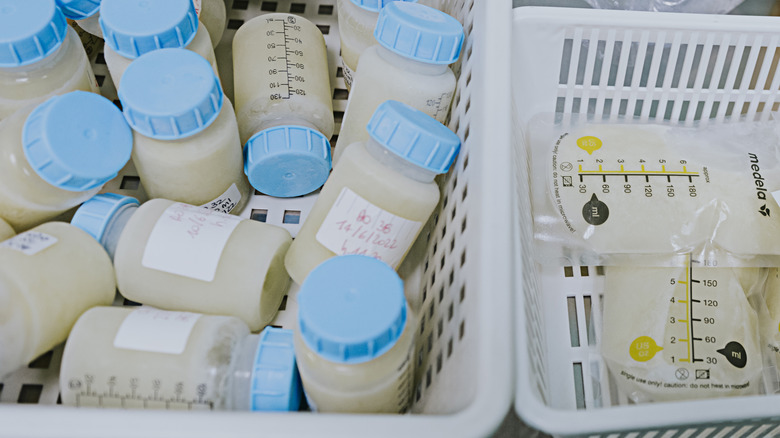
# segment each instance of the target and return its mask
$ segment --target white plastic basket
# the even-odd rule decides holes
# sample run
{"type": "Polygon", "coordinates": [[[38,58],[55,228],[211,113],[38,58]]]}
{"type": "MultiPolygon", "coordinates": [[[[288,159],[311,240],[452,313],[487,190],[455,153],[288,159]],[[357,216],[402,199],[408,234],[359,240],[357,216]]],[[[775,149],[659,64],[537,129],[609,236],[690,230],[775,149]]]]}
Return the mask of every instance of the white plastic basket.
{"type": "MultiPolygon", "coordinates": [[[[511,240],[509,236],[509,213],[510,163],[505,159],[509,154],[509,61],[503,48],[511,36],[511,5],[509,1],[426,0],[441,6],[462,22],[467,36],[460,60],[454,68],[459,77],[449,125],[463,140],[463,149],[449,174],[442,178],[442,202],[401,269],[409,295],[423,297],[417,333],[416,386],[412,411],[409,415],[339,415],[302,412],[291,414],[102,410],[59,406],[59,364],[62,352],[61,345],[0,383],[0,436],[96,437],[117,436],[213,437],[218,436],[485,436],[494,432],[510,409],[513,389],[511,326],[511,240]]],[[[327,44],[335,116],[338,129],[348,96],[338,66],[339,40],[335,0],[308,1],[302,0],[259,1],[234,0],[229,16],[229,27],[216,51],[226,95],[232,97],[232,62],[230,47],[234,33],[243,21],[267,12],[293,12],[314,22],[323,32],[327,44]]],[[[295,236],[317,196],[277,199],[255,194],[241,215],[285,227],[295,236]]],[[[131,165],[104,190],[144,198],[131,165]]],[[[294,328],[297,286],[292,287],[273,325],[294,328]]],[[[113,100],[117,97],[101,55],[94,66],[103,94],[113,100]]]]}
{"type": "Polygon", "coordinates": [[[763,436],[780,431],[780,399],[777,395],[718,399],[714,400],[632,405],[618,392],[599,357],[598,331],[591,328],[600,324],[604,274],[600,267],[588,266],[541,268],[533,261],[529,185],[524,131],[533,114],[559,112],[564,119],[578,113],[615,120],[623,116],[678,121],[688,124],[700,119],[705,123],[719,122],[732,115],[747,114],[766,119],[769,109],[777,110],[780,91],[780,75],[775,73],[780,53],[780,22],[777,18],[654,13],[525,7],[514,10],[512,61],[513,129],[516,189],[512,220],[516,225],[516,257],[523,268],[515,278],[523,293],[516,301],[517,383],[515,406],[517,414],[532,426],[554,435],[593,437],[692,437],[763,436]]]}

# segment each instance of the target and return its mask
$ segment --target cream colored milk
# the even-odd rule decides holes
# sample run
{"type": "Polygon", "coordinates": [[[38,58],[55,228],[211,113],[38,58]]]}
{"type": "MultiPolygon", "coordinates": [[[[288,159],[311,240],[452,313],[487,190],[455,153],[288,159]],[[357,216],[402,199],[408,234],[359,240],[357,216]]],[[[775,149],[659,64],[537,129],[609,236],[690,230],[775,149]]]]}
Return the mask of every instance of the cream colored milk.
{"type": "Polygon", "coordinates": [[[249,333],[246,325],[236,318],[204,315],[181,312],[160,312],[155,309],[141,308],[100,307],[89,310],[78,320],[65,346],[60,374],[62,404],[70,406],[97,406],[111,408],[184,409],[224,409],[230,389],[226,387],[228,374],[239,344],[249,333]],[[147,330],[151,327],[158,327],[157,336],[147,330]]]}
{"type": "Polygon", "coordinates": [[[344,80],[347,90],[351,88],[359,57],[363,51],[377,43],[373,35],[379,13],[367,10],[356,5],[350,0],[337,0],[337,7],[339,27],[341,62],[344,80]]]}
{"type": "Polygon", "coordinates": [[[28,106],[0,122],[0,216],[19,232],[49,220],[87,200],[99,192],[100,187],[80,192],[65,190],[54,186],[42,179],[27,161],[22,146],[22,134],[25,121],[35,106],[28,106]]]}
{"type": "Polygon", "coordinates": [[[758,268],[703,268],[690,266],[675,268],[646,268],[606,267],[603,303],[601,353],[617,385],[633,402],[681,400],[757,394],[762,392],[763,346],[760,340],[758,311],[751,303],[762,292],[766,278],[766,270],[758,268]]]}
{"type": "Polygon", "coordinates": [[[31,361],[66,339],[71,328],[81,314],[93,306],[111,304],[115,295],[115,284],[114,271],[108,256],[99,243],[81,229],[62,222],[50,222],[0,243],[0,352],[0,377],[31,361]]]}
{"type": "MultiPolygon", "coordinates": [[[[407,318],[406,326],[394,346],[381,356],[366,362],[354,364],[345,364],[333,362],[322,357],[308,347],[297,329],[294,336],[296,359],[308,402],[314,410],[321,412],[374,413],[402,413],[406,411],[411,399],[413,379],[412,369],[413,326],[407,318]]],[[[411,316],[411,312],[407,307],[407,315],[411,316]]]]}
{"type": "MultiPolygon", "coordinates": [[[[396,268],[407,252],[423,225],[429,218],[437,204],[440,196],[438,186],[433,182],[423,182],[402,174],[381,162],[367,150],[363,143],[357,143],[349,147],[323,187],[315,204],[297,235],[285,259],[285,265],[289,274],[296,283],[301,284],[311,270],[327,259],[336,255],[352,254],[357,253],[376,257],[381,259],[386,258],[387,238],[395,241],[395,251],[386,262],[396,268]],[[323,224],[340,197],[353,206],[360,206],[357,211],[343,206],[335,209],[334,214],[344,213],[345,222],[340,224],[334,221],[323,231],[328,237],[330,249],[321,242],[318,236],[323,224]],[[370,230],[365,221],[368,216],[360,214],[363,209],[373,212],[370,230]],[[398,224],[387,233],[385,226],[391,221],[398,224]],[[401,223],[408,233],[399,235],[401,223]],[[335,241],[344,243],[333,247],[335,241]]],[[[376,143],[374,148],[382,148],[376,143]]]]}
{"type": "Polygon", "coordinates": [[[200,21],[208,30],[209,35],[212,47],[216,47],[220,41],[224,32],[227,22],[227,14],[226,5],[224,0],[195,0],[194,5],[200,21]]]}
{"type": "Polygon", "coordinates": [[[12,227],[4,220],[0,217],[0,241],[3,241],[9,238],[14,236],[16,233],[12,227]]]}
{"type": "Polygon", "coordinates": [[[333,135],[334,123],[326,46],[321,32],[313,23],[299,16],[283,13],[273,13],[256,17],[241,26],[234,37],[233,44],[235,103],[241,141],[242,145],[254,134],[266,128],[291,119],[302,119],[312,123],[327,139],[333,135]]]}
{"type": "MultiPolygon", "coordinates": [[[[199,54],[207,60],[211,65],[215,73],[219,77],[218,69],[216,59],[208,31],[204,25],[200,23],[195,36],[191,42],[185,48],[199,54]]],[[[121,78],[128,66],[132,63],[133,59],[127,58],[114,51],[107,43],[104,48],[104,57],[112,79],[118,90],[120,84],[121,78]]]]}
{"type": "Polygon", "coordinates": [[[245,321],[253,331],[260,330],[273,319],[291,281],[284,268],[284,257],[291,241],[289,233],[283,228],[162,199],[153,199],[140,206],[127,223],[119,239],[114,257],[118,288],[122,295],[131,300],[164,309],[236,316],[245,321]]]}
{"type": "Polygon", "coordinates": [[[159,140],[134,132],[133,160],[147,194],[153,198],[163,198],[194,205],[202,205],[221,200],[220,211],[239,213],[251,195],[250,186],[243,172],[243,162],[234,112],[230,101],[225,96],[219,116],[206,129],[194,135],[176,140],[159,140]]]}
{"type": "Polygon", "coordinates": [[[67,35],[59,49],[45,59],[26,66],[11,68],[0,68],[0,120],[4,119],[23,107],[28,105],[40,103],[55,95],[59,95],[78,90],[98,92],[98,87],[92,70],[81,42],[75,30],[68,26],[67,35]]]}
{"type": "Polygon", "coordinates": [[[353,84],[333,157],[334,163],[339,160],[346,147],[355,142],[367,140],[369,137],[366,126],[377,107],[386,100],[396,100],[411,106],[431,116],[443,124],[446,120],[456,84],[456,78],[447,65],[429,64],[411,60],[396,54],[378,45],[374,45],[363,52],[358,66],[360,73],[353,84]]]}

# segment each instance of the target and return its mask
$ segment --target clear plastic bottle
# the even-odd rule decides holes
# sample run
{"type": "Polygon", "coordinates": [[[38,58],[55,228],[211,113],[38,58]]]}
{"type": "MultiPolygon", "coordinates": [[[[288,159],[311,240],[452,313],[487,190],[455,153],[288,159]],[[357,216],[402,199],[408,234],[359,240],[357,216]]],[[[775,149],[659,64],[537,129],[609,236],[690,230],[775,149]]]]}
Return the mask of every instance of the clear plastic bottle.
{"type": "Polygon", "coordinates": [[[295,351],[306,397],[312,410],[325,412],[376,413],[404,413],[409,406],[413,376],[412,351],[415,330],[411,320],[411,313],[405,300],[403,282],[395,272],[385,264],[371,257],[350,255],[330,259],[318,266],[304,282],[298,296],[298,329],[295,333],[295,351]]]}
{"type": "Polygon", "coordinates": [[[284,267],[284,256],[291,242],[291,235],[284,228],[164,199],[153,199],[138,207],[135,199],[112,194],[101,194],[84,203],[75,214],[72,222],[100,241],[113,259],[120,293],[130,300],[168,310],[178,310],[240,317],[254,331],[260,330],[274,318],[291,281],[284,267]]]}
{"type": "Polygon", "coordinates": [[[19,232],[55,217],[95,195],[105,183],[114,178],[130,158],[133,139],[131,131],[118,108],[111,102],[97,94],[81,91],[74,91],[61,96],[55,96],[36,107],[26,107],[0,123],[0,216],[19,232]]]}
{"type": "MultiPolygon", "coordinates": [[[[373,35],[377,22],[379,12],[386,4],[396,0],[337,0],[337,7],[340,41],[341,64],[344,80],[347,90],[351,89],[354,73],[357,67],[359,57],[365,49],[377,43],[373,35]]],[[[418,0],[402,0],[415,2],[418,0]]]]}
{"type": "Polygon", "coordinates": [[[0,217],[0,242],[8,239],[16,235],[15,230],[4,220],[0,217]]]}
{"type": "Polygon", "coordinates": [[[210,37],[205,26],[200,25],[192,0],[170,0],[160,1],[138,0],[102,0],[100,11],[100,23],[105,39],[104,57],[112,79],[118,89],[121,85],[121,78],[131,62],[140,56],[151,51],[164,48],[183,48],[196,52],[208,61],[218,76],[216,59],[210,37]]]}
{"type": "Polygon", "coordinates": [[[153,198],[163,198],[194,205],[202,205],[227,213],[239,213],[249,199],[251,189],[242,171],[243,162],[235,115],[230,101],[224,96],[219,82],[206,61],[199,54],[183,49],[160,49],[141,56],[127,69],[124,81],[118,93],[126,119],[135,132],[133,152],[133,160],[146,193],[153,198]]]}
{"type": "Polygon", "coordinates": [[[66,223],[49,222],[0,243],[0,350],[0,379],[8,373],[24,365],[66,339],[71,328],[81,314],[93,306],[108,305],[113,301],[116,290],[114,272],[111,262],[101,247],[83,231],[66,223]]]}
{"type": "Polygon", "coordinates": [[[300,382],[295,361],[292,330],[268,327],[259,334],[251,334],[245,324],[236,317],[203,315],[194,313],[165,311],[145,306],[139,308],[97,307],[85,312],[76,323],[65,345],[60,372],[61,397],[63,405],[114,408],[178,409],[209,409],[255,411],[284,411],[297,410],[300,403],[300,382]]]}
{"type": "Polygon", "coordinates": [[[405,103],[433,117],[440,122],[445,122],[457,81],[448,65],[458,59],[464,36],[462,25],[454,18],[433,8],[414,3],[396,1],[388,4],[380,12],[374,35],[379,43],[365,50],[360,57],[357,74],[353,83],[333,157],[334,163],[338,162],[343,151],[352,143],[367,140],[366,124],[379,104],[390,99],[405,103]]]}
{"type": "Polygon", "coordinates": [[[78,90],[98,92],[97,84],[83,47],[75,31],[67,25],[65,17],[56,5],[54,0],[0,0],[0,121],[23,107],[42,102],[52,96],[78,90]]]}
{"type": "Polygon", "coordinates": [[[420,111],[395,101],[387,101],[378,107],[368,126],[371,137],[368,141],[351,145],[345,153],[344,158],[335,167],[286,256],[285,265],[289,274],[296,283],[301,284],[311,270],[325,260],[336,255],[361,254],[377,258],[397,269],[425,223],[437,205],[441,193],[433,178],[438,174],[446,172],[460,150],[460,140],[452,131],[420,111]]]}
{"type": "Polygon", "coordinates": [[[80,28],[93,35],[103,38],[102,31],[99,24],[99,12],[101,0],[56,0],[57,4],[67,18],[75,21],[80,28]]]}

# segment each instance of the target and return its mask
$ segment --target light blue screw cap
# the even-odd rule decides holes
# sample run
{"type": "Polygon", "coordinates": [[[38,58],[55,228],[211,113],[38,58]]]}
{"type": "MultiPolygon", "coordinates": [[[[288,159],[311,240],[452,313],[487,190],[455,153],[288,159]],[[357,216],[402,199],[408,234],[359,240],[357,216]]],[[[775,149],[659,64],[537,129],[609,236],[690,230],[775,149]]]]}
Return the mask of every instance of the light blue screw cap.
{"type": "Polygon", "coordinates": [[[446,173],[460,150],[460,140],[458,136],[445,126],[430,116],[418,110],[400,102],[388,100],[378,106],[367,126],[367,131],[371,137],[390,151],[411,163],[424,169],[438,173],[446,173]]]}
{"type": "Polygon", "coordinates": [[[351,0],[353,4],[362,8],[368,11],[374,12],[378,13],[383,7],[391,2],[396,1],[400,1],[417,2],[417,0],[351,0]]]}
{"type": "Polygon", "coordinates": [[[458,59],[464,38],[463,26],[456,19],[445,13],[433,8],[415,3],[395,1],[388,4],[380,11],[374,35],[379,44],[392,51],[402,56],[419,61],[435,64],[449,64],[454,62],[458,59]]]}
{"type": "Polygon", "coordinates": [[[209,62],[196,53],[185,49],[162,49],[145,54],[130,64],[123,75],[118,94],[128,123],[135,131],[148,137],[163,140],[172,140],[184,138],[196,134],[210,125],[218,116],[223,105],[224,97],[220,84],[209,62]]]}
{"type": "Polygon", "coordinates": [[[68,28],[65,17],[57,6],[54,0],[0,0],[0,67],[10,68],[32,64],[45,58],[54,52],[59,48],[66,37],[68,28]]]}
{"type": "Polygon", "coordinates": [[[382,355],[394,346],[404,330],[407,319],[407,310],[402,280],[390,266],[374,258],[360,255],[344,255],[330,258],[316,267],[307,277],[302,285],[298,296],[299,310],[298,320],[300,333],[307,346],[327,360],[349,364],[366,362],[382,355]]]}
{"type": "Polygon", "coordinates": [[[56,0],[64,15],[68,18],[74,20],[79,20],[87,18],[98,12],[100,7],[101,1],[99,0],[56,0]]]}
{"type": "Polygon", "coordinates": [[[126,208],[131,208],[139,206],[139,201],[132,197],[119,195],[112,193],[98,194],[85,202],[78,208],[71,221],[71,224],[85,231],[98,241],[102,243],[104,233],[114,217],[116,213],[126,208]]]}
{"type": "Polygon", "coordinates": [[[250,393],[250,411],[295,411],[299,409],[301,398],[301,382],[297,367],[294,351],[292,330],[277,328],[268,326],[260,334],[252,373],[250,393]]]}
{"type": "Polygon", "coordinates": [[[284,125],[263,130],[251,137],[244,147],[244,171],[253,187],[264,194],[276,197],[293,197],[310,193],[323,185],[328,177],[331,167],[331,147],[327,138],[317,130],[302,126],[284,125]]]}
{"type": "Polygon", "coordinates": [[[83,91],[75,91],[62,95],[53,97],[36,107],[27,118],[23,128],[23,150],[28,163],[42,179],[56,187],[71,191],[84,191],[99,187],[115,177],[131,157],[133,135],[120,111],[112,102],[97,94],[83,91]]]}
{"type": "Polygon", "coordinates": [[[163,48],[184,48],[193,40],[198,28],[198,18],[192,0],[103,0],[100,9],[100,24],[106,44],[122,56],[133,59],[151,51],[163,48]]]}

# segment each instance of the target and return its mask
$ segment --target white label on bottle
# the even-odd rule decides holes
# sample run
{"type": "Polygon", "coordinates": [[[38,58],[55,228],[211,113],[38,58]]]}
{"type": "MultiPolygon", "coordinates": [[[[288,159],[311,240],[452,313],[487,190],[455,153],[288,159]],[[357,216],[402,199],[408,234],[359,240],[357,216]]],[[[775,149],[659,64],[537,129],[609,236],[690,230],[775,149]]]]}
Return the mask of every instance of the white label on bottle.
{"type": "Polygon", "coordinates": [[[225,213],[230,213],[235,207],[241,199],[241,194],[234,182],[224,193],[215,199],[205,204],[200,206],[214,211],[225,213]]]}
{"type": "Polygon", "coordinates": [[[412,221],[395,215],[376,206],[345,187],[341,192],[325,218],[316,235],[316,240],[337,255],[360,254],[376,258],[395,268],[400,264],[405,253],[414,241],[422,226],[421,222],[412,221]]]}
{"type": "Polygon", "coordinates": [[[213,281],[223,249],[236,226],[244,219],[238,217],[198,207],[180,203],[175,203],[166,209],[157,221],[149,237],[141,262],[144,267],[205,281],[213,281]]]}
{"type": "Polygon", "coordinates": [[[202,7],[202,0],[193,0],[193,4],[196,12],[196,14],[199,18],[201,13],[202,7]]]}
{"type": "Polygon", "coordinates": [[[342,58],[341,61],[342,73],[347,90],[351,90],[352,85],[354,77],[354,73],[351,68],[349,68],[342,58]]]}
{"type": "Polygon", "coordinates": [[[194,325],[201,315],[197,313],[166,311],[146,306],[142,306],[128,315],[121,324],[114,340],[114,347],[124,349],[173,354],[181,354],[184,350],[194,325]]]}
{"type": "Polygon", "coordinates": [[[55,244],[59,240],[55,237],[41,232],[31,231],[26,231],[0,243],[0,247],[7,247],[21,252],[27,255],[33,255],[55,244]]]}

